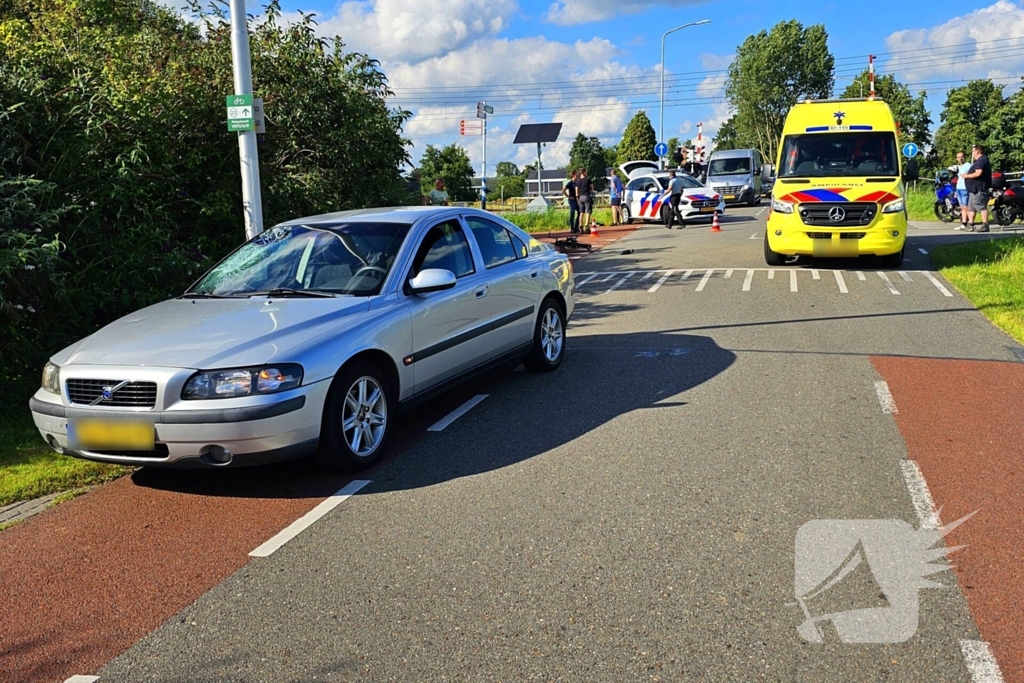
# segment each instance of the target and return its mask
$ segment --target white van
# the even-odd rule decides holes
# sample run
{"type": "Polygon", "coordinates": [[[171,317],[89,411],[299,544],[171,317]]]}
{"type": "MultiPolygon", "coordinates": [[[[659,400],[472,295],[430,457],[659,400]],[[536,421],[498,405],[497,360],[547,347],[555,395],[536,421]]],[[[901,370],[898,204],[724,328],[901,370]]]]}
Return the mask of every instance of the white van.
{"type": "Polygon", "coordinates": [[[762,160],[758,151],[753,149],[716,151],[712,153],[707,169],[706,185],[716,192],[722,195],[727,203],[745,203],[751,207],[760,203],[762,194],[761,179],[762,160]]]}

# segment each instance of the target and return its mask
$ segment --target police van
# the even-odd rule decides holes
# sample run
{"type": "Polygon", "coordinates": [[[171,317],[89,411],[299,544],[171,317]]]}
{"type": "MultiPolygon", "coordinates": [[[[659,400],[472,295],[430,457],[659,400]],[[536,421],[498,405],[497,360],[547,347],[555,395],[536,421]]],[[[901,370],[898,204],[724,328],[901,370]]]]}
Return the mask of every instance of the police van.
{"type": "MultiPolygon", "coordinates": [[[[916,180],[918,175],[917,161],[900,159],[897,126],[888,104],[877,98],[868,99],[807,101],[794,105],[786,119],[780,144],[764,247],[765,261],[772,266],[783,265],[789,256],[806,255],[818,257],[854,257],[865,255],[880,257],[885,268],[902,266],[907,231],[906,182],[916,180]]],[[[766,163],[762,175],[771,176],[773,168],[766,163]]]]}

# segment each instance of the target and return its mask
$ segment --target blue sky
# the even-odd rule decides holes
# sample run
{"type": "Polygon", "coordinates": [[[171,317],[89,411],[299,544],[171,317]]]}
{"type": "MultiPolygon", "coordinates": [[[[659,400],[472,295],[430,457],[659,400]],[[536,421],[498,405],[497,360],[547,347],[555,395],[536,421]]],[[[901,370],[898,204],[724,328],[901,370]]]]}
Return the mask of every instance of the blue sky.
{"type": "Polygon", "coordinates": [[[533,150],[511,144],[520,123],[562,121],[562,138],[545,150],[546,165],[564,162],[577,131],[613,143],[636,110],[644,109],[658,128],[661,33],[691,20],[710,19],[711,25],[692,27],[668,37],[664,70],[668,84],[664,136],[694,137],[700,121],[708,138],[730,114],[721,94],[722,75],[736,47],[751,34],[788,19],[825,24],[837,63],[838,89],[867,65],[867,53],[879,55],[878,72],[892,72],[915,89],[927,89],[935,123],[947,89],[975,77],[993,77],[1015,89],[1024,73],[1024,0],[990,0],[986,2],[917,3],[915,13],[905,4],[868,0],[857,2],[771,2],[748,0],[693,2],[689,0],[369,0],[363,1],[283,0],[284,11],[316,12],[323,34],[340,34],[350,47],[380,59],[396,93],[395,103],[416,112],[406,128],[415,145],[411,156],[418,161],[426,144],[464,143],[478,169],[481,155],[480,138],[459,136],[459,119],[475,117],[475,101],[486,98],[497,109],[488,129],[488,166],[509,158],[521,165],[533,159],[533,150]]]}

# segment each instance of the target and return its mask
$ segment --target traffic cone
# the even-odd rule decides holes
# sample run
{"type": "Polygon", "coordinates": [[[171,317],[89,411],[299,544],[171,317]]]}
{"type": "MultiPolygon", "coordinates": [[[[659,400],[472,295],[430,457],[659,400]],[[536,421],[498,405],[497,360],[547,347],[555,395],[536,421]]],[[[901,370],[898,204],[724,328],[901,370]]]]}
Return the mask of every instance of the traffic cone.
{"type": "Polygon", "coordinates": [[[716,210],[713,217],[713,222],[711,226],[711,232],[721,232],[719,220],[719,214],[716,210]]]}
{"type": "Polygon", "coordinates": [[[594,220],[591,225],[589,234],[592,236],[597,237],[599,236],[596,220],[594,220]]]}

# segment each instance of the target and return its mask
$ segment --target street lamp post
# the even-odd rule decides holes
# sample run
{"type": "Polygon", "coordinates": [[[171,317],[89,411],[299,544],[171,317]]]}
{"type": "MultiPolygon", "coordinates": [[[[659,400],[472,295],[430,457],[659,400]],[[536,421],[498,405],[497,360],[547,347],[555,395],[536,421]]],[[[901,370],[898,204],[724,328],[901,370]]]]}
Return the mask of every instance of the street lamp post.
{"type": "MultiPolygon", "coordinates": [[[[664,142],[664,130],[663,132],[664,120],[665,56],[665,38],[670,34],[691,26],[701,25],[711,23],[709,20],[694,21],[672,29],[664,33],[661,42],[661,89],[660,104],[659,127],[659,142],[664,142]]],[[[664,161],[662,157],[659,157],[659,168],[664,169],[664,161]]]]}

